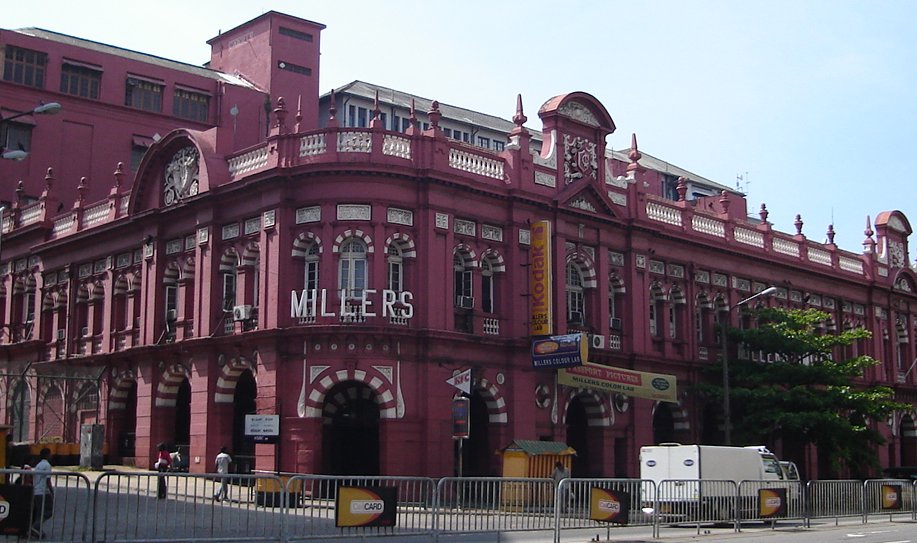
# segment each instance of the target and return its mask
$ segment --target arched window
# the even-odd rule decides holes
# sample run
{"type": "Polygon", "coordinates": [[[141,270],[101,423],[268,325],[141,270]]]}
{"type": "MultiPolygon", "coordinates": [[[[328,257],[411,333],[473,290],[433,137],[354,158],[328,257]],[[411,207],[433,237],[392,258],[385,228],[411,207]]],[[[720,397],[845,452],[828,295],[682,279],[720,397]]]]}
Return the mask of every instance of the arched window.
{"type": "Polygon", "coordinates": [[[466,261],[466,257],[460,252],[456,252],[453,257],[454,291],[455,303],[456,307],[470,308],[473,303],[472,274],[471,268],[466,261]]]}
{"type": "Polygon", "coordinates": [[[319,289],[320,245],[316,242],[312,240],[308,245],[303,253],[304,270],[303,279],[303,289],[307,292],[307,296],[311,299],[319,289]]]}
{"type": "Polygon", "coordinates": [[[397,244],[393,243],[389,246],[387,255],[388,273],[387,288],[395,292],[402,292],[404,289],[404,279],[403,256],[402,250],[397,244]]]}
{"type": "Polygon", "coordinates": [[[482,264],[482,308],[485,313],[494,313],[495,304],[494,299],[494,271],[493,266],[490,260],[485,259],[482,264]]]}
{"type": "Polygon", "coordinates": [[[355,238],[350,238],[341,245],[339,267],[339,290],[344,290],[344,296],[348,298],[361,298],[366,287],[367,276],[366,245],[362,240],[355,238]]]}
{"type": "Polygon", "coordinates": [[[566,264],[565,282],[567,313],[567,324],[582,326],[585,322],[585,298],[583,284],[583,274],[578,264],[574,262],[570,262],[566,264]]]}

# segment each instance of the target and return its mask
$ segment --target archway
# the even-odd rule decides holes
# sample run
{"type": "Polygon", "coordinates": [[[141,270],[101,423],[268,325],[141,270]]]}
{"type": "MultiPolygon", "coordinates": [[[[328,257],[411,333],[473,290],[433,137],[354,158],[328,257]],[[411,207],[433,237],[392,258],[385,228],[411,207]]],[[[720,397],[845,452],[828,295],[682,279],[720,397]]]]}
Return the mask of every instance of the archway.
{"type": "MultiPolygon", "coordinates": [[[[118,430],[117,439],[118,455],[122,458],[136,456],[135,445],[136,440],[137,402],[137,382],[132,380],[123,401],[124,407],[118,422],[120,429],[118,430]]],[[[111,413],[113,419],[115,418],[114,413],[111,413]]]]}
{"type": "Polygon", "coordinates": [[[701,425],[701,443],[706,444],[713,444],[724,443],[725,439],[722,430],[722,425],[721,408],[715,404],[711,403],[707,403],[704,407],[701,425]]]}
{"type": "Polygon", "coordinates": [[[12,441],[17,442],[24,442],[29,440],[29,421],[31,401],[30,389],[26,381],[20,379],[15,386],[10,413],[11,413],[12,437],[12,441]]]}
{"type": "Polygon", "coordinates": [[[489,442],[489,413],[487,404],[481,393],[475,390],[470,399],[470,406],[469,437],[462,445],[463,467],[463,476],[478,477],[490,476],[490,464],[492,453],[489,442]]]}
{"type": "Polygon", "coordinates": [[[585,406],[578,395],[568,404],[566,415],[566,427],[567,445],[573,448],[577,453],[572,465],[571,474],[574,477],[589,477],[590,456],[588,434],[588,417],[585,406]]]}
{"type": "Polygon", "coordinates": [[[653,439],[655,444],[675,441],[675,431],[674,416],[670,407],[666,404],[661,402],[656,405],[653,415],[653,439]]]}
{"type": "Polygon", "coordinates": [[[180,447],[185,455],[189,449],[190,439],[191,413],[191,386],[188,379],[184,379],[179,385],[176,398],[172,451],[180,447]]]}
{"type": "Polygon", "coordinates": [[[901,419],[900,430],[900,446],[899,457],[901,466],[913,466],[917,465],[917,428],[912,417],[908,413],[901,419]]]}
{"type": "Polygon", "coordinates": [[[47,387],[42,395],[39,413],[36,441],[62,441],[64,429],[64,400],[62,391],[55,383],[47,387]]]}
{"type": "Polygon", "coordinates": [[[236,469],[238,473],[251,473],[255,459],[254,454],[255,448],[254,441],[244,435],[245,421],[245,416],[256,413],[257,384],[251,370],[245,370],[239,375],[233,398],[233,431],[232,454],[236,469]]]}
{"type": "Polygon", "coordinates": [[[326,395],[322,410],[324,424],[322,442],[323,460],[323,473],[338,475],[378,475],[380,471],[379,420],[380,414],[375,392],[365,384],[351,381],[346,381],[334,386],[326,395]]]}

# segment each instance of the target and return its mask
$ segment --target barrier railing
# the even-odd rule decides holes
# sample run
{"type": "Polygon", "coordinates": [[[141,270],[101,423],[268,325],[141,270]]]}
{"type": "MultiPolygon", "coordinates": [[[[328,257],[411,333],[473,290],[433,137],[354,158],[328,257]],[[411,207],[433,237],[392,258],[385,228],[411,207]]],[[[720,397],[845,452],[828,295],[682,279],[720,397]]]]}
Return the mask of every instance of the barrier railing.
{"type": "Polygon", "coordinates": [[[885,479],[886,480],[868,480],[863,484],[864,500],[864,522],[867,522],[870,515],[887,515],[891,521],[895,515],[907,515],[912,519],[916,518],[917,512],[915,508],[915,494],[914,483],[909,481],[885,479]]]}
{"type": "Polygon", "coordinates": [[[459,533],[553,530],[554,526],[554,481],[550,479],[506,478],[444,478],[439,480],[434,497],[435,531],[459,533]]]}
{"type": "Polygon", "coordinates": [[[230,541],[234,540],[257,541],[282,541],[286,516],[282,507],[267,507],[256,489],[265,486],[278,489],[283,494],[283,485],[278,477],[270,475],[233,475],[225,477],[212,474],[206,475],[178,473],[131,473],[110,472],[101,474],[95,484],[92,541],[139,540],[166,540],[185,539],[230,541]],[[223,481],[226,485],[225,494],[219,494],[223,481]]]}
{"type": "Polygon", "coordinates": [[[808,481],[806,488],[806,501],[807,505],[806,518],[806,524],[810,526],[810,520],[814,518],[834,518],[836,526],[840,518],[859,516],[863,516],[864,512],[863,491],[863,482],[855,480],[837,480],[835,481],[808,481]]]}
{"type": "Polygon", "coordinates": [[[617,526],[654,526],[655,518],[644,500],[643,495],[654,495],[655,485],[654,481],[633,479],[563,479],[557,486],[554,505],[554,518],[555,542],[561,542],[561,531],[566,529],[603,528],[608,532],[607,538],[610,538],[610,530],[617,526]],[[610,523],[593,518],[591,506],[595,488],[605,492],[597,495],[599,514],[615,517],[616,523],[610,523]]]}
{"type": "Polygon", "coordinates": [[[746,521],[777,523],[802,520],[810,528],[812,519],[848,518],[864,523],[877,516],[917,518],[917,491],[913,481],[890,479],[798,482],[788,481],[715,481],[614,479],[565,479],[556,485],[552,479],[522,478],[475,478],[359,477],[283,474],[230,475],[141,472],[102,472],[93,485],[84,474],[60,471],[50,475],[55,492],[49,516],[31,510],[30,489],[13,490],[20,478],[26,485],[34,470],[3,470],[11,516],[24,517],[51,540],[81,542],[175,540],[214,541],[298,541],[401,536],[437,538],[442,535],[552,530],[556,542],[578,530],[605,528],[609,534],[615,527],[651,526],[653,537],[659,537],[662,525],[696,526],[700,536],[702,526],[730,526],[737,532],[746,521]],[[368,527],[353,519],[354,507],[381,510],[384,494],[398,502],[390,523],[368,527]]]}
{"type": "MultiPolygon", "coordinates": [[[[91,487],[89,479],[80,473],[53,472],[49,478],[53,491],[53,499],[34,511],[29,497],[26,501],[14,500],[10,494],[3,497],[9,508],[5,513],[9,516],[20,516],[28,518],[28,523],[22,535],[23,540],[38,540],[38,533],[43,533],[47,539],[58,541],[86,541],[89,524],[85,521],[92,516],[91,487]],[[35,527],[36,533],[32,532],[28,527],[35,527]]],[[[3,469],[0,474],[3,480],[12,486],[22,488],[30,484],[35,472],[31,470],[3,469]]],[[[32,489],[26,489],[26,495],[31,497],[32,489]]]]}
{"type": "Polygon", "coordinates": [[[285,507],[287,515],[284,533],[285,540],[289,541],[358,535],[362,537],[432,534],[434,529],[434,507],[436,484],[432,478],[412,477],[353,477],[310,475],[282,476],[285,481],[283,492],[286,497],[279,502],[285,507]],[[356,487],[368,489],[395,488],[397,504],[397,522],[394,526],[352,527],[338,527],[336,523],[338,494],[342,487],[356,487]]]}

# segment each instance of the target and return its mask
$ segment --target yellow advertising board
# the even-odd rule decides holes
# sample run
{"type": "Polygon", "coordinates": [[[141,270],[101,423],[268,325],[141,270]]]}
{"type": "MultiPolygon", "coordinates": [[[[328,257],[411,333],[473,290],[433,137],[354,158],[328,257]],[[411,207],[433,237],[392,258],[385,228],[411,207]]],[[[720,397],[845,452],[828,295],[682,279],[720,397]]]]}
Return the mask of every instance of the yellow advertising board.
{"type": "Polygon", "coordinates": [[[531,224],[530,280],[531,306],[531,336],[553,335],[552,267],[551,223],[547,221],[539,221],[531,224]]]}
{"type": "Polygon", "coordinates": [[[557,369],[557,383],[564,385],[620,393],[630,396],[668,402],[677,402],[676,376],[644,372],[586,363],[581,366],[557,369]]]}

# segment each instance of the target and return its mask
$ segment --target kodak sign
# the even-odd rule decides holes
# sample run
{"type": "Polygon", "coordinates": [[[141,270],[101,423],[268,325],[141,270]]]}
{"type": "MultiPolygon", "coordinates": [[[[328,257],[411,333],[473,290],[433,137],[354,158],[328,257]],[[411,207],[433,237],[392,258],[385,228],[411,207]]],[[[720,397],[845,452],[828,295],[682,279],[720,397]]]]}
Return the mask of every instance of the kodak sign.
{"type": "Polygon", "coordinates": [[[552,273],[551,224],[547,221],[539,221],[532,224],[531,235],[530,271],[531,321],[530,331],[532,336],[553,335],[552,273]]]}

